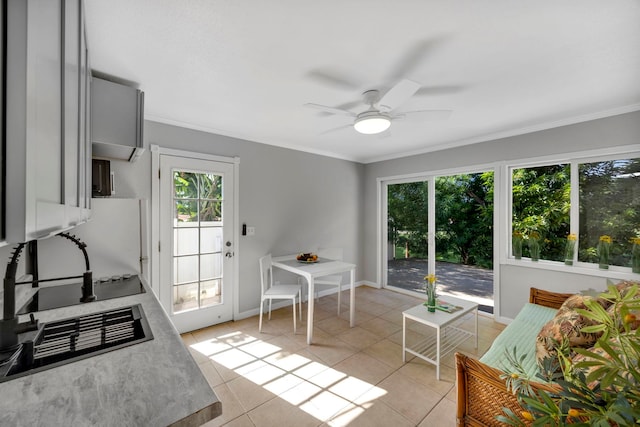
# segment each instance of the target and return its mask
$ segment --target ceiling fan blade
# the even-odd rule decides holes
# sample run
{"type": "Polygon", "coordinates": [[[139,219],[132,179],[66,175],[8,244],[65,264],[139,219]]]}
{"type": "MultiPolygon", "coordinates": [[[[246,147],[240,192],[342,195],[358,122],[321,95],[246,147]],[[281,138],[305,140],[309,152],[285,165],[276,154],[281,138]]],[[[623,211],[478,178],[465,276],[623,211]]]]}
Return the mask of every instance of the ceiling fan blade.
{"type": "Polygon", "coordinates": [[[347,125],[343,125],[335,128],[329,129],[318,134],[319,136],[323,136],[329,134],[348,128],[353,128],[353,124],[349,124],[347,125]]]}
{"type": "Polygon", "coordinates": [[[397,108],[413,96],[421,86],[419,83],[408,79],[403,79],[390,89],[379,101],[379,107],[381,111],[388,112],[397,108]]]}
{"type": "Polygon", "coordinates": [[[433,121],[442,120],[447,120],[452,114],[452,110],[415,110],[403,112],[397,116],[393,117],[393,119],[399,118],[403,118],[408,115],[420,115],[421,119],[428,120],[435,120],[433,121]]]}
{"type": "Polygon", "coordinates": [[[418,71],[418,69],[429,55],[434,51],[445,41],[445,37],[440,36],[433,38],[419,41],[413,44],[402,56],[393,69],[389,73],[389,80],[396,80],[410,76],[418,71]]]}
{"type": "Polygon", "coordinates": [[[315,80],[321,84],[332,86],[338,89],[342,89],[353,90],[358,88],[359,84],[351,78],[340,74],[336,72],[324,70],[316,69],[308,72],[307,76],[315,80]]]}
{"type": "Polygon", "coordinates": [[[345,110],[322,105],[318,104],[310,103],[306,103],[308,104],[304,104],[304,106],[316,109],[333,114],[340,115],[345,115],[353,117],[357,116],[356,115],[355,113],[345,110]]]}
{"type": "Polygon", "coordinates": [[[459,93],[467,88],[461,85],[440,85],[438,86],[423,86],[416,92],[415,96],[422,96],[443,95],[459,93]]]}

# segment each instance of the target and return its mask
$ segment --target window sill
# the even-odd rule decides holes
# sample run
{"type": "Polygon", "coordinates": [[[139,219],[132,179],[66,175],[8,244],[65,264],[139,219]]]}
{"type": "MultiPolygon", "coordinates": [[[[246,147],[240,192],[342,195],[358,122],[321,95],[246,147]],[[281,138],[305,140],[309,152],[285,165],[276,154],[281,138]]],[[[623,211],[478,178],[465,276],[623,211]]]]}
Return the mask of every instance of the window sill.
{"type": "Polygon", "coordinates": [[[612,266],[608,269],[599,269],[595,264],[593,267],[588,264],[581,264],[570,266],[558,262],[541,260],[536,262],[531,261],[528,257],[520,260],[510,259],[503,260],[502,264],[511,266],[536,269],[569,273],[614,279],[625,280],[631,280],[640,281],[640,274],[632,273],[630,268],[612,266]]]}

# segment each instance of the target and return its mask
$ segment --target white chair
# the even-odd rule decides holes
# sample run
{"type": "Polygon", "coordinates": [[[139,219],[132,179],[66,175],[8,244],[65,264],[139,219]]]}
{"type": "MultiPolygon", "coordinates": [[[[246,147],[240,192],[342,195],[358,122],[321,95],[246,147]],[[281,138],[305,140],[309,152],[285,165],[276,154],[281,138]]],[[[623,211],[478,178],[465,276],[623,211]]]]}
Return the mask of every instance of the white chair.
{"type": "Polygon", "coordinates": [[[301,294],[302,285],[296,284],[274,284],[273,277],[272,256],[268,254],[259,259],[261,279],[261,290],[262,294],[261,299],[259,323],[259,333],[262,329],[262,320],[264,303],[267,299],[269,302],[269,321],[271,317],[272,299],[292,299],[294,334],[296,331],[296,315],[295,311],[296,301],[296,297],[298,298],[300,319],[302,319],[301,294]]]}
{"type": "MultiPolygon", "coordinates": [[[[341,303],[342,275],[329,275],[320,277],[314,280],[315,293],[316,300],[318,296],[318,285],[323,286],[338,287],[338,303],[337,312],[340,316],[341,303]]],[[[343,248],[318,248],[318,257],[328,259],[342,261],[343,259],[343,248]]]]}

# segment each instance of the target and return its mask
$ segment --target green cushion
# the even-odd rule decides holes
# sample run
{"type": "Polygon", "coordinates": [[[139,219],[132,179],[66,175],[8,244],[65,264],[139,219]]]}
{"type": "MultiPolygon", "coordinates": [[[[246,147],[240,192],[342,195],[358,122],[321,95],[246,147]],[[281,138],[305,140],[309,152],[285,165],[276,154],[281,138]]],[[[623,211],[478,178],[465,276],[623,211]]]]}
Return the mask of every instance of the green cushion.
{"type": "Polygon", "coordinates": [[[551,308],[529,303],[527,303],[518,314],[515,318],[499,335],[494,341],[491,347],[479,360],[488,365],[501,370],[512,372],[515,371],[510,367],[505,355],[505,350],[512,354],[515,346],[517,357],[525,355],[523,363],[524,369],[530,378],[534,378],[538,371],[538,366],[536,360],[536,338],[542,327],[556,315],[557,309],[551,308]]]}

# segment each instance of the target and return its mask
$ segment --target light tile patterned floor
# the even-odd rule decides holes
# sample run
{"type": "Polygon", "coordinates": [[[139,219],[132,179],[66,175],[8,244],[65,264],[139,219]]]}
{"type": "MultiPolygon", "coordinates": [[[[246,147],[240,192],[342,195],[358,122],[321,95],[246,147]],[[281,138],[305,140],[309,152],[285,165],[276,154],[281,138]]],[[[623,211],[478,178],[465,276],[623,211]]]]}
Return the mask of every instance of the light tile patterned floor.
{"type": "MultiPolygon", "coordinates": [[[[290,307],[274,311],[270,321],[265,319],[262,333],[258,332],[258,316],[183,334],[183,340],[223,404],[223,415],[204,426],[263,427],[274,426],[455,426],[455,371],[453,354],[446,357],[441,368],[441,381],[436,380],[434,366],[407,354],[407,363],[402,364],[402,311],[424,301],[418,298],[390,291],[361,286],[356,289],[356,327],[349,328],[348,290],[342,296],[341,316],[336,315],[337,294],[321,297],[316,306],[314,328],[314,344],[306,345],[306,306],[303,312],[303,321],[294,335],[290,307]]],[[[482,355],[504,326],[487,317],[479,316],[479,348],[474,350],[472,342],[464,343],[458,350],[473,355],[482,355]]],[[[418,325],[408,325],[408,339],[420,333],[418,325]]]]}

